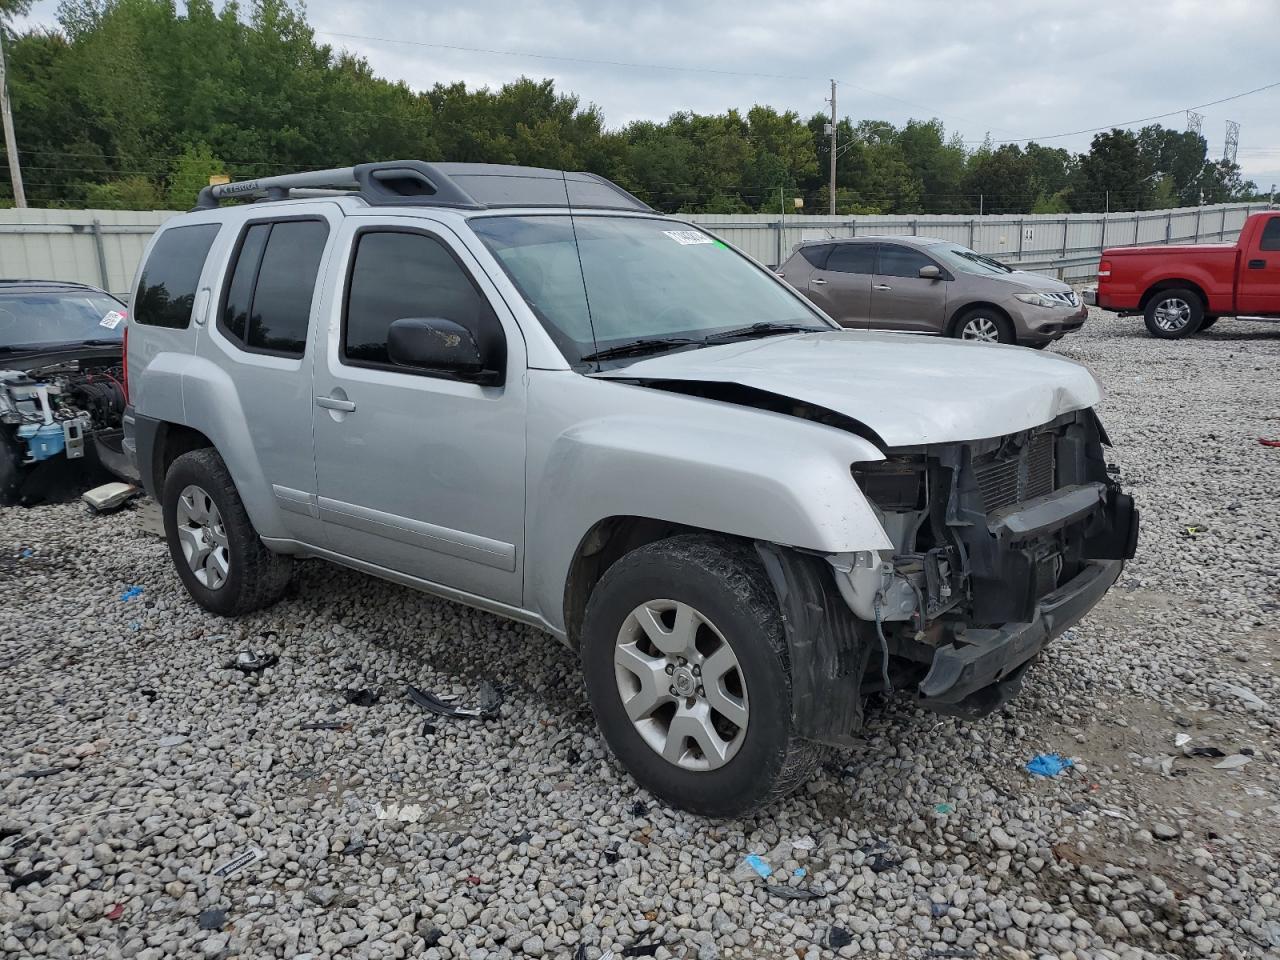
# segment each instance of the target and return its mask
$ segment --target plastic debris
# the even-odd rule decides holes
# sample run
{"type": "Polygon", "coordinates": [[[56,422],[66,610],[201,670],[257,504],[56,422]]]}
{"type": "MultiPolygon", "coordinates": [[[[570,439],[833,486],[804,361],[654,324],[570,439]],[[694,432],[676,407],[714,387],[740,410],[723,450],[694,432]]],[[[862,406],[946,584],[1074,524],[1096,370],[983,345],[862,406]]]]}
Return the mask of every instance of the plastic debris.
{"type": "Polygon", "coordinates": [[[226,909],[215,908],[202,911],[198,916],[198,927],[202,930],[220,930],[225,926],[227,913],[226,909]]]}
{"type": "Polygon", "coordinates": [[[873,873],[880,874],[896,868],[900,865],[900,861],[894,858],[881,854],[876,854],[868,864],[873,873]]]}
{"type": "Polygon", "coordinates": [[[1174,742],[1176,747],[1182,747],[1191,741],[1192,737],[1188,734],[1184,733],[1179,733],[1175,735],[1174,742]]]}
{"type": "Polygon", "coordinates": [[[826,895],[823,891],[812,888],[786,886],[778,884],[766,884],[765,889],[768,894],[787,900],[808,901],[818,899],[826,895]]]}
{"type": "Polygon", "coordinates": [[[123,916],[125,909],[123,903],[114,903],[111,908],[104,913],[105,919],[113,921],[119,920],[123,916]]]}
{"type": "Polygon", "coordinates": [[[437,946],[444,935],[443,929],[433,927],[424,937],[425,946],[429,948],[437,946]]]}
{"type": "Polygon", "coordinates": [[[1280,448],[1280,439],[1258,438],[1258,442],[1259,444],[1267,447],[1280,448]]]}
{"type": "Polygon", "coordinates": [[[604,858],[607,863],[612,864],[616,864],[620,858],[620,854],[621,840],[614,838],[604,852],[604,858]]]}
{"type": "Polygon", "coordinates": [[[948,802],[940,802],[934,806],[935,813],[942,815],[946,815],[954,812],[954,806],[948,802]]]}
{"type": "Polygon", "coordinates": [[[378,820],[393,820],[408,823],[416,823],[423,817],[423,808],[417,804],[403,804],[391,803],[384,807],[379,802],[374,809],[378,820]]]}
{"type": "Polygon", "coordinates": [[[212,871],[213,876],[220,878],[226,878],[232,876],[253,864],[266,858],[267,854],[263,849],[256,847],[251,847],[238,854],[233,858],[212,871]]]}
{"type": "Polygon", "coordinates": [[[1184,537],[1194,538],[1209,532],[1211,528],[1206,524],[1198,522],[1183,524],[1181,532],[1184,537]]]}
{"type": "Polygon", "coordinates": [[[82,494],[81,500],[93,513],[106,513],[118,510],[131,500],[141,495],[143,491],[137,485],[121,482],[112,482],[91,489],[82,494]]]}
{"type": "Polygon", "coordinates": [[[314,721],[304,723],[300,725],[300,729],[309,731],[318,730],[346,730],[351,726],[347,723],[338,721],[314,721]]]}
{"type": "Polygon", "coordinates": [[[659,947],[663,946],[663,942],[649,943],[637,944],[623,949],[620,954],[623,957],[655,956],[659,947]]]}
{"type": "Polygon", "coordinates": [[[122,602],[126,602],[140,595],[144,592],[144,588],[140,586],[130,586],[120,595],[119,600],[122,602]]]}
{"type": "Polygon", "coordinates": [[[1026,764],[1026,768],[1031,774],[1044,777],[1055,777],[1064,770],[1074,765],[1072,760],[1056,754],[1039,754],[1026,764]]]}
{"type": "Polygon", "coordinates": [[[469,875],[465,881],[468,885],[475,886],[479,886],[482,882],[480,877],[476,875],[469,875]]]}
{"type": "Polygon", "coordinates": [[[1240,768],[1251,762],[1252,757],[1238,753],[1227,757],[1214,765],[1214,769],[1232,770],[1240,768]]]}
{"type": "Polygon", "coordinates": [[[375,705],[379,702],[381,694],[379,691],[374,691],[366,688],[356,689],[347,689],[344,693],[344,699],[349,704],[364,707],[371,707],[375,705]]]}
{"type": "Polygon", "coordinates": [[[187,736],[179,734],[173,734],[161,738],[158,742],[158,746],[162,748],[169,748],[178,746],[189,741],[187,736]]]}
{"type": "Polygon", "coordinates": [[[798,867],[793,872],[793,876],[798,878],[802,878],[807,875],[806,869],[802,867],[798,867]]]}
{"type": "Polygon", "coordinates": [[[1225,752],[1219,748],[1211,746],[1198,746],[1192,748],[1187,752],[1189,756],[1204,758],[1221,758],[1226,756],[1225,752]]]}
{"type": "Polygon", "coordinates": [[[33,883],[41,883],[53,875],[53,870],[36,870],[23,874],[15,875],[11,877],[9,882],[10,890],[16,890],[33,883]]]}
{"type": "Polygon", "coordinates": [[[648,806],[643,801],[637,800],[632,803],[628,809],[629,815],[633,817],[641,817],[647,812],[648,806]]]}
{"type": "Polygon", "coordinates": [[[949,904],[945,903],[931,903],[930,908],[931,916],[936,919],[946,916],[949,909],[949,904]]]}
{"type": "Polygon", "coordinates": [[[429,692],[424,691],[412,685],[407,685],[407,692],[410,700],[423,709],[440,716],[462,718],[492,719],[497,716],[503,701],[502,696],[492,684],[486,681],[481,683],[478,707],[460,707],[451,701],[446,701],[429,692]]]}
{"type": "Polygon", "coordinates": [[[754,854],[750,854],[742,861],[761,878],[767,878],[772,875],[773,870],[769,863],[761,856],[754,854]]]}
{"type": "Polygon", "coordinates": [[[225,669],[236,669],[246,674],[260,672],[279,663],[278,655],[261,651],[240,651],[234,659],[225,665],[225,669]]]}
{"type": "Polygon", "coordinates": [[[851,931],[841,927],[834,926],[828,930],[827,940],[827,944],[831,949],[838,950],[854,942],[855,936],[851,931]]]}
{"type": "Polygon", "coordinates": [[[65,768],[59,767],[54,767],[50,768],[31,769],[21,772],[18,776],[30,779],[38,779],[60,773],[65,772],[65,768]]]}
{"type": "Polygon", "coordinates": [[[809,851],[815,849],[816,843],[812,836],[805,835],[792,841],[791,845],[793,849],[798,850],[809,851]]]}
{"type": "Polygon", "coordinates": [[[1265,709],[1267,705],[1254,691],[1247,687],[1233,684],[1223,684],[1222,689],[1236,697],[1244,703],[1247,709],[1265,709]]]}

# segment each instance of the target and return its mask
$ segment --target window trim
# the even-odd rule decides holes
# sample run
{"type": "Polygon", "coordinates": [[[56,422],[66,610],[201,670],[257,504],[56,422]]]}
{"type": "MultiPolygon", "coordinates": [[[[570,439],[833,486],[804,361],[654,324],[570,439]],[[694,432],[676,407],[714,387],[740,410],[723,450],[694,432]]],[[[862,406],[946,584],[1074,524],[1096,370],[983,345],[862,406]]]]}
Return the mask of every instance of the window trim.
{"type": "Polygon", "coordinates": [[[846,276],[863,276],[874,277],[877,273],[879,265],[879,252],[884,244],[877,240],[855,240],[851,237],[833,244],[831,252],[828,256],[824,272],[840,274],[846,276]],[[830,260],[839,246],[854,246],[871,248],[872,254],[871,258],[872,270],[868,273],[857,273],[849,271],[830,269],[830,260]]]}
{"type": "Polygon", "coordinates": [[[201,287],[201,280],[209,266],[209,261],[223,226],[221,221],[212,220],[180,224],[159,230],[145,257],[138,275],[138,286],[133,289],[129,301],[129,323],[161,330],[186,330],[190,328],[194,314],[195,303],[199,298],[201,287]],[[185,229],[214,227],[215,228],[196,276],[192,307],[182,325],[171,325],[143,321],[137,318],[135,305],[141,301],[140,293],[148,264],[154,255],[156,247],[171,234],[185,229]]]}
{"type": "Polygon", "coordinates": [[[340,366],[361,369],[367,369],[462,383],[479,387],[501,387],[505,384],[510,353],[507,347],[507,331],[494,304],[478,283],[473,272],[461,259],[453,248],[441,234],[428,228],[398,224],[375,223],[361,226],[352,234],[345,273],[338,341],[337,359],[340,366]],[[442,370],[437,371],[419,367],[411,367],[390,362],[367,361],[352,359],[347,356],[346,349],[352,282],[360,244],[364,236],[371,233],[392,233],[422,236],[439,244],[459,269],[476,294],[487,306],[501,338],[501,360],[500,379],[495,383],[479,385],[470,377],[442,370]]]}
{"type": "MultiPolygon", "coordinates": [[[[332,232],[328,219],[317,214],[301,214],[288,216],[254,218],[243,222],[224,271],[214,325],[222,335],[235,349],[248,353],[297,360],[305,358],[307,349],[312,337],[311,314],[320,285],[324,258],[332,232]],[[307,328],[301,352],[252,346],[234,334],[225,324],[225,308],[242,249],[253,226],[268,224],[273,228],[276,223],[316,221],[325,227],[325,235],[307,317],[307,328]]],[[[246,319],[246,340],[251,328],[253,302],[256,298],[258,281],[273,230],[269,230],[258,261],[255,266],[250,292],[249,313],[246,319]]]]}
{"type": "Polygon", "coordinates": [[[1267,252],[1280,252],[1280,215],[1275,215],[1268,218],[1264,224],[1259,234],[1259,250],[1267,252]],[[1267,241],[1266,234],[1274,225],[1277,235],[1270,246],[1266,245],[1267,241]]]}
{"type": "Polygon", "coordinates": [[[895,279],[925,279],[918,276],[881,274],[880,253],[887,247],[902,249],[917,253],[939,269],[940,275],[937,279],[947,281],[954,281],[954,274],[943,264],[920,248],[907,244],[881,241],[877,244],[876,263],[876,271],[875,276],[893,277],[895,279]]]}

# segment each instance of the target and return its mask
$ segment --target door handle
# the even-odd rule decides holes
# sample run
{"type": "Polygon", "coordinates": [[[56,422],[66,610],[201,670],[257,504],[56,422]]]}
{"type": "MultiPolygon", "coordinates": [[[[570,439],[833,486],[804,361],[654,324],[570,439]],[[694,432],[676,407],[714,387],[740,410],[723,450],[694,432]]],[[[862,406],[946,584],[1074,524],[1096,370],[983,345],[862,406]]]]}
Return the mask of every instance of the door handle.
{"type": "Polygon", "coordinates": [[[354,412],[356,409],[356,403],[350,400],[334,398],[327,396],[316,396],[315,401],[317,406],[331,410],[345,412],[354,412]]]}
{"type": "Polygon", "coordinates": [[[1266,265],[1266,259],[1253,259],[1248,261],[1247,265],[1249,269],[1265,269],[1266,265]]]}
{"type": "Polygon", "coordinates": [[[829,282],[824,279],[818,278],[810,281],[811,285],[825,285],[829,282]]]}
{"type": "Polygon", "coordinates": [[[882,284],[875,284],[873,287],[874,290],[881,291],[891,291],[892,287],[888,285],[882,284]]]}

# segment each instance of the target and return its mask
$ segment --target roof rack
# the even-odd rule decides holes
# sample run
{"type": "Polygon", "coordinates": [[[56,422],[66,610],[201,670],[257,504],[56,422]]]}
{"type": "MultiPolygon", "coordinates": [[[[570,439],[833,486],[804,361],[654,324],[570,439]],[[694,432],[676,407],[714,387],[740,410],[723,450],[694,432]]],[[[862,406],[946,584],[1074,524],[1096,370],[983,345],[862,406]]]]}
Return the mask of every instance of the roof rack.
{"type": "Polygon", "coordinates": [[[650,207],[617,185],[595,174],[496,164],[462,163],[428,163],[417,159],[363,163],[349,167],[295,173],[208,186],[200,191],[195,210],[215,209],[223,199],[252,198],[273,201],[304,197],[357,196],[370,205],[417,205],[475,210],[497,207],[532,206],[575,207],[651,211],[650,207]]]}

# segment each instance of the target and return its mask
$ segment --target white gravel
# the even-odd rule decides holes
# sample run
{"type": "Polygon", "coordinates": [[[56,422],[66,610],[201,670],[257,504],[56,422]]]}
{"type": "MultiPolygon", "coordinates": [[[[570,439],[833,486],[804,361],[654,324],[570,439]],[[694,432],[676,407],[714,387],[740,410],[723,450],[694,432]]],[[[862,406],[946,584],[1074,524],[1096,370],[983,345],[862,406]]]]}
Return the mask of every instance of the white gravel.
{"type": "Polygon", "coordinates": [[[1156,343],[1134,321],[1096,316],[1083,332],[1050,349],[1089,363],[1109,390],[1103,413],[1128,485],[1144,510],[1140,554],[1100,609],[1048,651],[1019,699],[1002,713],[968,724],[916,711],[900,699],[873,710],[865,745],[836,754],[808,790],[750,820],[716,823],[666,809],[638,790],[607,754],[590,720],[572,655],[535,631],[319,563],[302,566],[293,595],[274,609],[233,623],[203,613],[183,595],[162,543],[140,531],[138,511],[91,519],[75,504],[0,511],[0,955],[7,957],[568,957],[661,942],[657,957],[748,958],[856,956],[1041,958],[1277,957],[1280,946],[1280,452],[1256,441],[1280,435],[1280,326],[1226,320],[1190,342],[1156,343]],[[506,690],[506,704],[494,721],[427,719],[402,693],[405,682],[474,700],[484,678],[506,690]],[[778,898],[741,859],[769,853],[777,880],[823,893],[811,902],[778,898]],[[1054,779],[1032,778],[1023,765],[1040,751],[1073,756],[1076,765],[1054,779]],[[252,676],[223,666],[244,649],[278,652],[280,663],[252,676]],[[343,690],[380,689],[375,706],[348,705],[343,690]],[[223,878],[214,871],[249,850],[247,865],[223,878]],[[1215,769],[1225,755],[1248,758],[1236,769],[1215,769]],[[313,722],[341,722],[343,729],[303,729],[313,722]]]}

